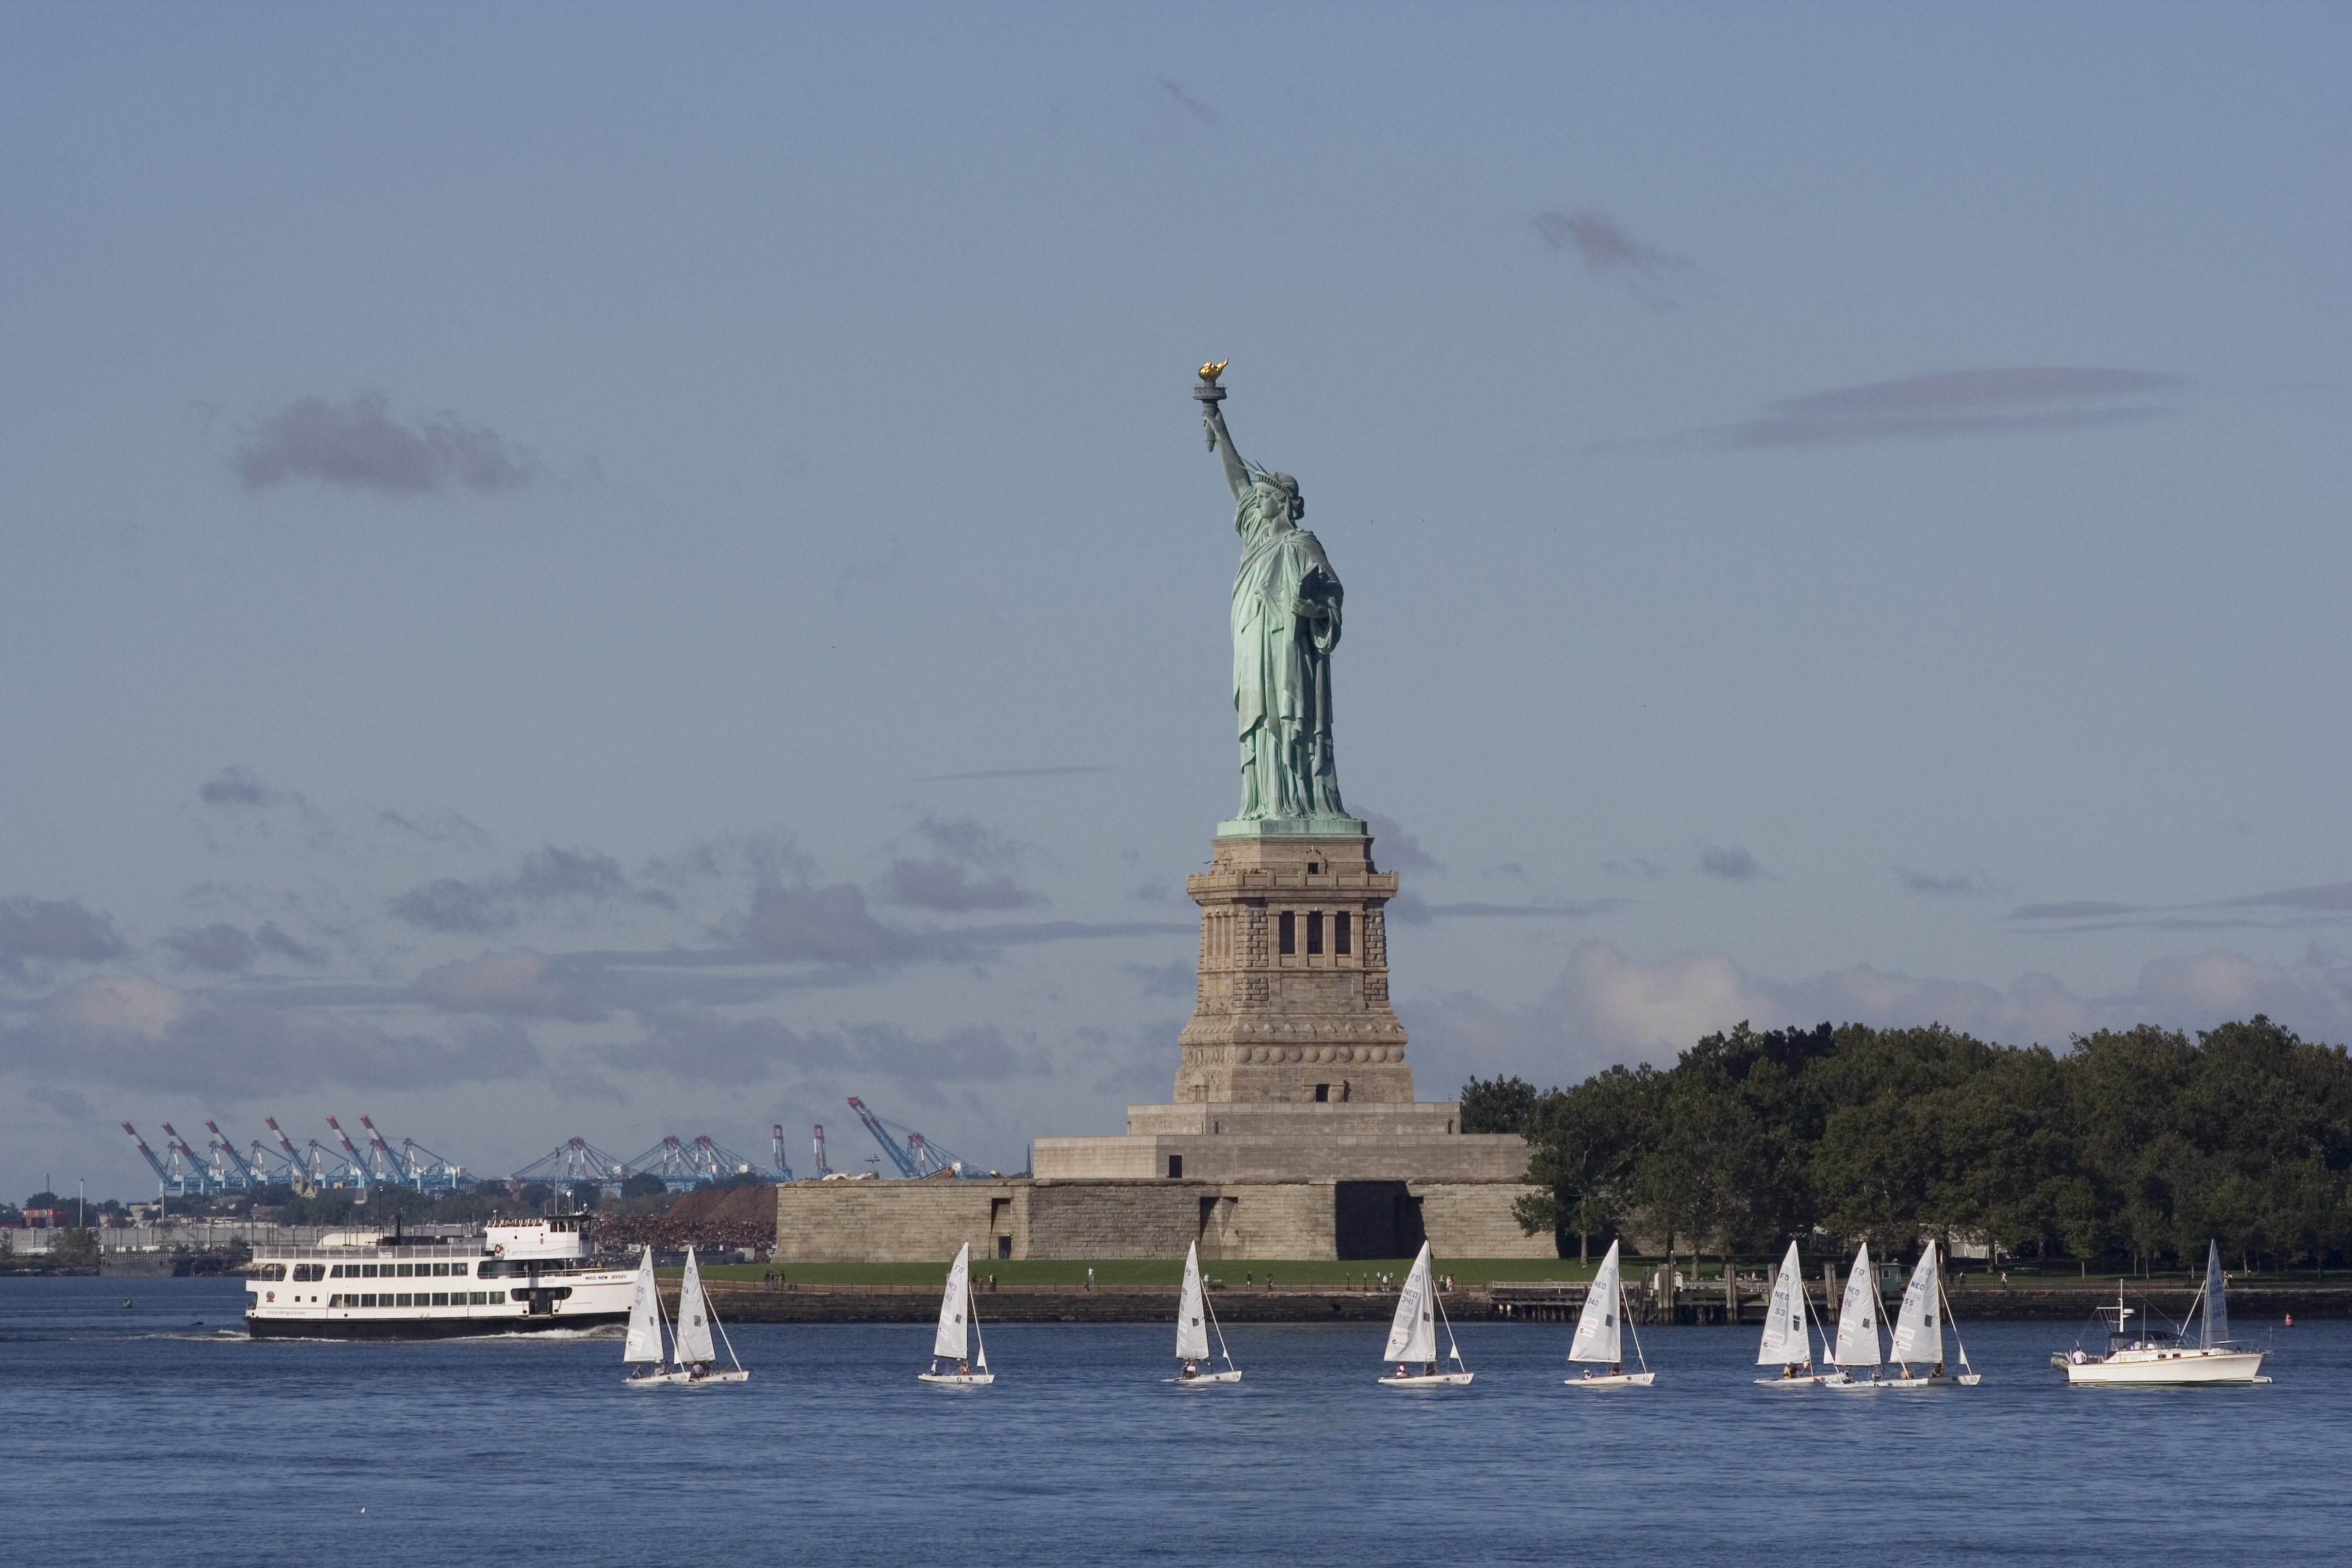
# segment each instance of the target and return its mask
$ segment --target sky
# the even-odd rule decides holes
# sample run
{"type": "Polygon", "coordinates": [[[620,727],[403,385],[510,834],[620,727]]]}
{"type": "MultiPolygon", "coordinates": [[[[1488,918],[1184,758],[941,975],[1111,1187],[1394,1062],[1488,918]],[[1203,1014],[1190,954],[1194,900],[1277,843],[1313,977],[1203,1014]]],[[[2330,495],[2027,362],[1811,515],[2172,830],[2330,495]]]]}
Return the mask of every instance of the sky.
{"type": "Polygon", "coordinates": [[[1189,389],[1203,359],[1228,359],[1226,417],[1245,457],[1295,475],[1349,600],[1335,675],[1339,784],[1404,889],[1391,913],[1392,987],[1423,1099],[1497,1072],[1558,1084],[1738,1025],[1941,1024],[2019,1045],[2144,1022],[2192,1029],[2263,1011],[2314,1040],[2352,1039],[2352,685],[2346,653],[2352,16],[2343,5],[12,5],[0,33],[0,1194],[152,1184],[120,1123],[331,1142],[328,1114],[501,1175],[576,1135],[620,1157],[698,1133],[764,1163],[774,1123],[801,1174],[820,1120],[844,1169],[873,1156],[845,1095],[980,1165],[1019,1170],[1035,1136],[1118,1131],[1122,1106],[1168,1096],[1196,945],[1183,882],[1237,797],[1225,614],[1238,543],[1189,389]]]}

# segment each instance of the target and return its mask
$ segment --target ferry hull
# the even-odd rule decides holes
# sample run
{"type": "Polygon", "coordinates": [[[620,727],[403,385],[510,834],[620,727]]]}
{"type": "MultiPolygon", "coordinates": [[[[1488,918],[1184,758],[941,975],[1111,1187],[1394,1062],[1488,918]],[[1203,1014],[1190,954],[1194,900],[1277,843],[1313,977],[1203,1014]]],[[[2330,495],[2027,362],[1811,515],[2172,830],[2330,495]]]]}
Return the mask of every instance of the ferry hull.
{"type": "Polygon", "coordinates": [[[564,1331],[574,1331],[625,1325],[629,1314],[622,1312],[585,1312],[468,1318],[366,1318],[306,1319],[247,1316],[246,1321],[250,1338],[383,1342],[443,1340],[564,1331]]]}

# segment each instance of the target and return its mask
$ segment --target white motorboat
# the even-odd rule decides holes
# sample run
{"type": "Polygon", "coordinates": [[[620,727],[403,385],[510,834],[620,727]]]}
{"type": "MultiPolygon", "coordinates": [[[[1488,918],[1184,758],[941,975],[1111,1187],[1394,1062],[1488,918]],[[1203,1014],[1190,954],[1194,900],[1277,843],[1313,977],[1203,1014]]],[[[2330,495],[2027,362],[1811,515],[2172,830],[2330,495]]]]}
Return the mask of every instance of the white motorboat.
{"type": "Polygon", "coordinates": [[[950,1271],[943,1294],[929,1370],[917,1374],[919,1381],[942,1387],[971,1388],[992,1384],[976,1318],[972,1313],[970,1283],[970,1245],[961,1246],[950,1271]],[[979,1345],[976,1363],[969,1353],[973,1344],[979,1345]]]}
{"type": "Polygon", "coordinates": [[[1841,1300],[1834,1345],[1829,1360],[1836,1369],[1821,1378],[1822,1386],[1842,1391],[1875,1391],[1886,1385],[1878,1372],[1884,1361],[1879,1331],[1881,1303],[1866,1241],[1860,1246],[1841,1300]],[[1862,1369],[1865,1375],[1855,1376],[1855,1369],[1862,1369]]]}
{"type": "Polygon", "coordinates": [[[1444,1316],[1442,1300],[1434,1288],[1430,1245],[1423,1242],[1402,1291],[1382,1359],[1396,1363],[1396,1373],[1378,1379],[1382,1386],[1407,1388],[1433,1388],[1468,1385],[1475,1375],[1466,1369],[1448,1321],[1444,1324],[1454,1371],[1440,1373],[1436,1347],[1436,1324],[1444,1316]],[[1410,1370],[1418,1363],[1422,1371],[1410,1370]]]}
{"type": "Polygon", "coordinates": [[[2230,1338],[2224,1277],[2216,1243],[2209,1243],[2209,1269],[2197,1308],[2200,1329],[2197,1343],[2188,1343],[2185,1336],[2150,1327],[2145,1316],[2136,1329],[2129,1321],[2138,1313],[2126,1304],[2119,1283],[2114,1320],[2108,1332],[2109,1349],[2104,1356],[2092,1356],[2078,1345],[2061,1362],[2070,1384],[2126,1386],[2252,1385],[2272,1381],[2259,1373],[2266,1351],[2238,1348],[2230,1338]]]}
{"type": "Polygon", "coordinates": [[[1182,1386],[1237,1384],[1242,1375],[1226,1348],[1205,1292],[1195,1244],[1189,1246],[1180,1302],[1175,1352],[1181,1364],[1174,1382],[1182,1386]],[[1213,1331],[1217,1341],[1217,1357],[1212,1359],[1208,1340],[1213,1331]],[[1223,1359],[1224,1370],[1214,1370],[1214,1359],[1223,1359]]]}
{"type": "Polygon", "coordinates": [[[1622,1367],[1622,1335],[1632,1329],[1625,1314],[1619,1242],[1612,1241],[1586,1296],[1569,1353],[1570,1362],[1608,1365],[1605,1374],[1587,1369],[1581,1376],[1565,1380],[1568,1386],[1592,1389],[1652,1385],[1655,1374],[1648,1369],[1635,1331],[1632,1334],[1641,1371],[1628,1373],[1622,1367]]]}
{"type": "Polygon", "coordinates": [[[1982,1376],[1971,1369],[1955,1321],[1952,1325],[1959,1371],[1956,1377],[1946,1371],[1942,1329],[1951,1319],[1949,1300],[1941,1287],[1937,1243],[1928,1241],[1907,1285],[1891,1342],[1889,1359],[1895,1366],[1895,1375],[1883,1380],[1883,1386],[1892,1391],[1905,1392],[1955,1385],[1976,1386],[1982,1376]],[[1914,1363],[1925,1365],[1925,1372],[1914,1372],[1914,1363]]]}
{"type": "Polygon", "coordinates": [[[1815,1372],[1811,1315],[1798,1246],[1792,1241],[1777,1274],[1757,1357],[1758,1365],[1780,1365],[1781,1376],[1755,1380],[1759,1386],[1780,1389],[1817,1388],[1823,1385],[1823,1378],[1815,1372]]]}

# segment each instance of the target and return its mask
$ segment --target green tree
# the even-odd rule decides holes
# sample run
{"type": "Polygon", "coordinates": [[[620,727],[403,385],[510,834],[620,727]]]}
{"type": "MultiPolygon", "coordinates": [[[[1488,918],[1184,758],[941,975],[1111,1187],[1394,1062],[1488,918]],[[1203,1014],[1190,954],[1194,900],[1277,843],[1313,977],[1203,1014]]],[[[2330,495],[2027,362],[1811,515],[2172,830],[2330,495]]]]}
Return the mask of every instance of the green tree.
{"type": "Polygon", "coordinates": [[[1538,1095],[1533,1085],[1515,1076],[1484,1082],[1473,1076],[1459,1093],[1459,1126],[1463,1133],[1520,1133],[1538,1095]]]}
{"type": "Polygon", "coordinates": [[[1630,1186],[1634,1163],[1650,1138],[1661,1076],[1647,1065],[1636,1068],[1612,1067],[1570,1089],[1556,1089],[1537,1097],[1520,1128],[1531,1146],[1527,1182],[1544,1189],[1517,1200],[1514,1215],[1526,1233],[1550,1231],[1558,1240],[1571,1231],[1577,1236],[1580,1259],[1588,1258],[1590,1237],[1610,1232],[1633,1201],[1630,1186]]]}
{"type": "Polygon", "coordinates": [[[86,1228],[67,1227],[55,1231],[50,1239],[49,1256],[53,1264],[60,1268],[79,1269],[98,1268],[100,1260],[100,1248],[96,1231],[86,1228]]]}

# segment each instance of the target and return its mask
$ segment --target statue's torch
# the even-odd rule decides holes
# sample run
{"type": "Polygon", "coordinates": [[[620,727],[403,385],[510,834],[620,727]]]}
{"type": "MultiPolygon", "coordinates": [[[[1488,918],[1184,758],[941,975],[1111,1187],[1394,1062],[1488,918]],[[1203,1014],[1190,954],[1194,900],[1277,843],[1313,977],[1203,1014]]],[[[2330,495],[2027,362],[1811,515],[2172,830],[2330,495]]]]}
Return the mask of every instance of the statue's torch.
{"type": "Polygon", "coordinates": [[[1192,395],[1203,405],[1204,435],[1207,447],[1213,451],[1216,445],[1216,432],[1213,416],[1217,405],[1226,396],[1226,390],[1218,384],[1218,378],[1229,361],[1202,363],[1198,372],[1202,384],[1192,388],[1192,395]]]}

